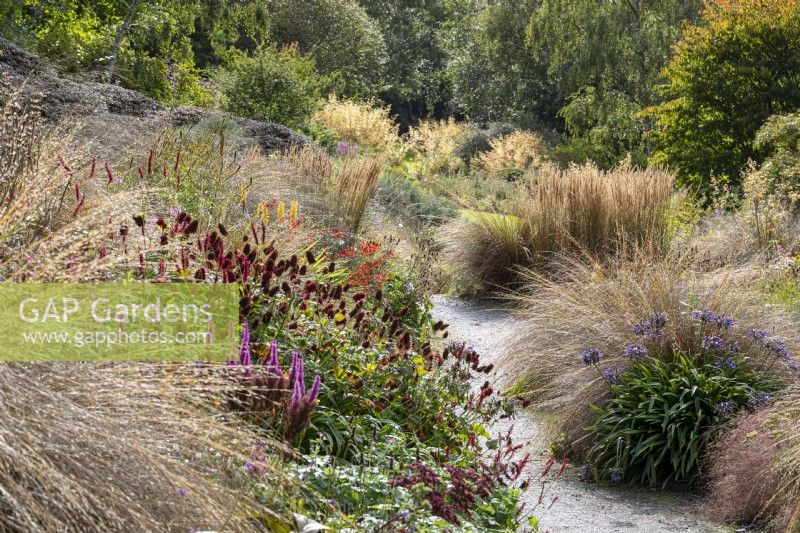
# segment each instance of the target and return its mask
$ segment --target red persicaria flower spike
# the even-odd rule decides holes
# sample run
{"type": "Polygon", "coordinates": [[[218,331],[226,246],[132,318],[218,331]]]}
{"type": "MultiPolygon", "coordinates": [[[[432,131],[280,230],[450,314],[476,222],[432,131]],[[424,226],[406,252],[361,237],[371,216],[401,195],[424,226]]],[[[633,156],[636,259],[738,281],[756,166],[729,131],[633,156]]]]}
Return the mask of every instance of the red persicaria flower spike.
{"type": "Polygon", "coordinates": [[[74,189],[75,193],[75,197],[76,201],[79,201],[81,197],[81,191],[80,184],[78,183],[76,183],[74,189]]]}
{"type": "Polygon", "coordinates": [[[67,173],[71,175],[73,171],[66,162],[61,154],[58,154],[58,159],[60,163],[67,173]]]}
{"type": "Polygon", "coordinates": [[[137,172],[141,180],[142,179],[143,181],[144,177],[144,172],[140,164],[137,163],[137,172]]]}
{"type": "Polygon", "coordinates": [[[112,172],[111,172],[109,164],[107,162],[105,163],[104,164],[104,168],[106,173],[107,179],[107,184],[113,183],[114,179],[112,172]]]}
{"type": "Polygon", "coordinates": [[[91,161],[91,166],[89,175],[89,179],[91,179],[94,177],[96,169],[96,157],[93,157],[91,161]]]}
{"type": "Polygon", "coordinates": [[[152,169],[154,158],[154,150],[151,148],[149,153],[147,165],[147,171],[148,175],[152,174],[152,169]]]}

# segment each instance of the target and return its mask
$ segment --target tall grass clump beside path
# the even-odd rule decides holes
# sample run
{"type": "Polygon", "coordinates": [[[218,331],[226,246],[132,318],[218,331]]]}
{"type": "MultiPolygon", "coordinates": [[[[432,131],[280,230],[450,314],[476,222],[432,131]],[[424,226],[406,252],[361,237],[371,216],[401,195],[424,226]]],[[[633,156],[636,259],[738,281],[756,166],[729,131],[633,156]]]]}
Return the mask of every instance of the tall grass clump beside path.
{"type": "MultiPolygon", "coordinates": [[[[70,364],[0,365],[0,510],[0,530],[16,532],[41,531],[188,531],[199,527],[211,530],[261,531],[260,525],[252,516],[271,517],[272,510],[252,497],[252,481],[245,475],[243,466],[259,444],[255,431],[226,419],[199,390],[220,391],[230,383],[222,372],[201,374],[190,366],[168,368],[143,365],[109,366],[70,364]]],[[[269,472],[276,491],[293,486],[276,466],[269,472]]]]}
{"type": "Polygon", "coordinates": [[[710,517],[721,522],[754,525],[759,530],[779,532],[796,532],[800,526],[800,389],[796,385],[774,404],[740,419],[717,440],[711,451],[711,466],[709,474],[709,495],[704,507],[710,517]]]}
{"type": "MultiPolygon", "coordinates": [[[[559,256],[560,266],[557,272],[547,275],[531,270],[522,273],[527,290],[517,292],[516,298],[524,323],[505,357],[498,365],[511,375],[522,377],[517,387],[532,400],[535,407],[554,415],[558,426],[575,457],[585,453],[592,444],[588,429],[597,415],[592,406],[602,406],[610,396],[608,383],[593,365],[582,365],[581,354],[588,349],[598,349],[603,355],[601,365],[619,371],[632,366],[627,347],[643,344],[635,327],[656,313],[663,314],[667,321],[657,348],[650,347],[648,359],[672,363],[677,354],[704,358],[711,329],[703,327],[693,314],[706,308],[721,316],[736,318],[736,329],[718,334],[727,345],[737,342],[746,366],[780,376],[789,372],[785,365],[767,360],[767,354],[750,342],[728,336],[734,331],[743,333],[751,327],[784,337],[787,349],[794,353],[800,344],[800,332],[789,316],[776,307],[764,307],[751,284],[740,282],[741,278],[724,269],[705,273],[693,272],[690,268],[692,257],[670,255],[655,262],[647,252],[628,259],[602,262],[585,257],[559,256]]],[[[712,358],[697,363],[714,365],[716,361],[712,358]]]]}
{"type": "Polygon", "coordinates": [[[634,250],[647,250],[658,256],[666,247],[669,229],[669,209],[674,193],[674,176],[666,171],[655,169],[640,169],[626,164],[610,171],[604,171],[589,165],[560,170],[552,166],[528,176],[527,186],[509,214],[472,216],[453,224],[449,229],[452,242],[450,253],[453,264],[459,265],[460,275],[480,290],[516,287],[521,280],[518,272],[520,268],[529,268],[539,272],[552,272],[557,268],[562,254],[587,253],[600,258],[627,254],[634,250]]]}

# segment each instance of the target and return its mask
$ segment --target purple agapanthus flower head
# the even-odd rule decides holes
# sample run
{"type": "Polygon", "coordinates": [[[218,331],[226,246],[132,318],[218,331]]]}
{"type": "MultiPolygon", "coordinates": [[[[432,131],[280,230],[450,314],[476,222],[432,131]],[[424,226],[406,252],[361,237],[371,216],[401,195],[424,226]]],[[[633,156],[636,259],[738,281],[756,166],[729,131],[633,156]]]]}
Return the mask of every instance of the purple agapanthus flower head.
{"type": "Polygon", "coordinates": [[[768,394],[760,393],[751,393],[747,395],[749,396],[748,405],[754,409],[758,409],[763,407],[769,404],[770,400],[770,396],[768,394]]]}
{"type": "Polygon", "coordinates": [[[250,347],[250,339],[249,326],[247,322],[245,322],[240,347],[239,357],[239,361],[240,365],[250,366],[252,362],[250,347]]]}
{"type": "Polygon", "coordinates": [[[714,406],[714,412],[719,415],[726,416],[733,414],[736,410],[737,406],[734,402],[730,401],[724,401],[719,403],[714,406]]]}
{"type": "Polygon", "coordinates": [[[746,333],[747,335],[755,340],[763,340],[767,338],[769,334],[765,330],[761,329],[749,328],[746,333]]]}
{"type": "Polygon", "coordinates": [[[623,369],[619,370],[619,371],[611,367],[607,367],[607,368],[603,370],[603,376],[604,380],[610,384],[617,384],[621,375],[624,371],[623,369]]]}
{"type": "Polygon", "coordinates": [[[624,355],[631,359],[644,359],[648,357],[648,351],[646,347],[641,345],[627,345],[624,350],[624,355]]]}
{"type": "Polygon", "coordinates": [[[710,336],[705,336],[703,339],[701,344],[704,349],[711,351],[719,351],[723,350],[725,346],[725,342],[721,337],[712,335],[710,336]]]}
{"type": "Polygon", "coordinates": [[[590,366],[598,363],[601,358],[603,357],[604,353],[600,350],[596,348],[589,348],[585,349],[581,352],[583,364],[586,366],[590,366]]]}
{"type": "Polygon", "coordinates": [[[735,359],[731,357],[724,358],[718,358],[715,364],[716,368],[725,369],[736,370],[737,366],[735,359]]]}
{"type": "Polygon", "coordinates": [[[648,319],[632,326],[633,333],[640,335],[651,341],[658,341],[663,339],[664,335],[662,331],[667,323],[667,314],[664,312],[654,312],[648,319]]]}
{"type": "Polygon", "coordinates": [[[691,315],[693,319],[701,322],[716,325],[718,319],[718,315],[712,311],[707,308],[702,309],[704,310],[697,310],[693,311],[691,315]]]}

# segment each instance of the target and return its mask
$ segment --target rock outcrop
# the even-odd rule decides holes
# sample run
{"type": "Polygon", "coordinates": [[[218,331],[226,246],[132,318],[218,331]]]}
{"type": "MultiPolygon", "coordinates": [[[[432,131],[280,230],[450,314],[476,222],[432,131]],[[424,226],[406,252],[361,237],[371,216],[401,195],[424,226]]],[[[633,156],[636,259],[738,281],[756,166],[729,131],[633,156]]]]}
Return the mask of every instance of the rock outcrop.
{"type": "Polygon", "coordinates": [[[165,108],[161,103],[137,91],[124,88],[113,84],[74,80],[63,77],[48,63],[6,39],[0,38],[0,79],[39,99],[42,115],[49,122],[62,122],[102,114],[107,114],[163,120],[174,126],[194,125],[207,117],[226,117],[240,125],[245,136],[251,139],[265,152],[281,150],[294,145],[304,145],[309,142],[307,138],[279,124],[238,117],[220,111],[194,107],[165,108]]]}

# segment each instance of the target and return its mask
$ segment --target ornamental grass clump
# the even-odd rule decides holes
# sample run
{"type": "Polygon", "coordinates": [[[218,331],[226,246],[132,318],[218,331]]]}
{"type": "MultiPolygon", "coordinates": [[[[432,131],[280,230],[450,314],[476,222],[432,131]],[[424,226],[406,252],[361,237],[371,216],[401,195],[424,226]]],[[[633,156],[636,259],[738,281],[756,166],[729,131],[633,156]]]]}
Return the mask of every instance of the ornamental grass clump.
{"type": "Polygon", "coordinates": [[[583,350],[598,349],[604,354],[600,360],[601,370],[610,366],[615,372],[643,361],[671,365],[681,357],[687,358],[695,367],[736,365],[740,369],[769,375],[778,381],[796,379],[793,353],[797,353],[800,337],[797,324],[779,307],[764,307],[762,298],[750,284],[742,283],[728,271],[694,272],[688,268],[692,263],[692,257],[671,256],[654,262],[648,253],[630,259],[604,263],[587,258],[562,256],[561,267],[554,277],[527,270],[528,287],[516,295],[524,324],[500,366],[513,375],[522,376],[519,385],[538,408],[555,415],[574,456],[584,455],[591,447],[590,427],[598,415],[590,406],[604,406],[611,396],[608,384],[599,371],[581,364],[583,350]]]}
{"type": "Polygon", "coordinates": [[[468,216],[450,226],[449,253],[454,264],[459,265],[463,278],[481,285],[481,290],[489,292],[516,287],[530,278],[520,275],[520,270],[528,268],[539,272],[557,275],[563,254],[588,254],[600,260],[621,256],[626,257],[647,252],[654,258],[662,256],[667,247],[669,228],[668,212],[672,201],[674,177],[669,172],[653,169],[639,169],[626,164],[609,172],[588,165],[560,170],[553,167],[545,167],[530,175],[524,192],[519,193],[509,215],[468,216]]]}
{"type": "Polygon", "coordinates": [[[754,526],[760,530],[780,532],[796,531],[800,524],[800,428],[800,389],[795,385],[776,401],[768,405],[763,404],[756,412],[740,419],[715,442],[711,450],[709,478],[709,494],[704,506],[707,513],[716,520],[754,526]]]}

